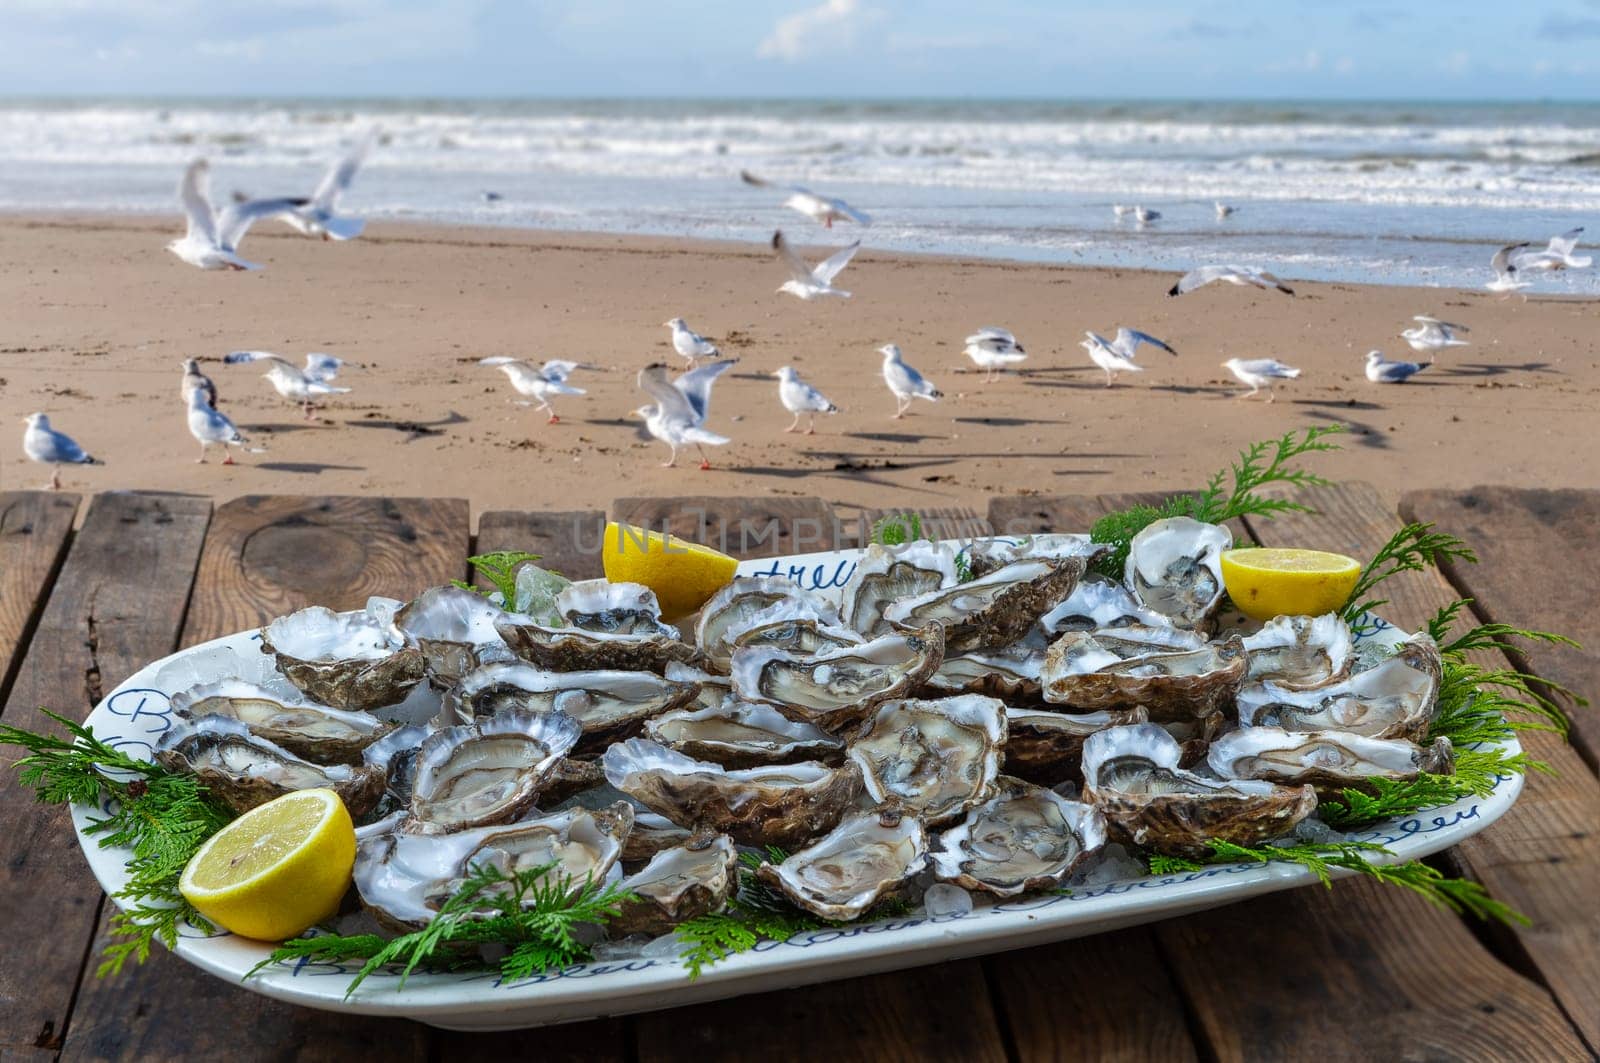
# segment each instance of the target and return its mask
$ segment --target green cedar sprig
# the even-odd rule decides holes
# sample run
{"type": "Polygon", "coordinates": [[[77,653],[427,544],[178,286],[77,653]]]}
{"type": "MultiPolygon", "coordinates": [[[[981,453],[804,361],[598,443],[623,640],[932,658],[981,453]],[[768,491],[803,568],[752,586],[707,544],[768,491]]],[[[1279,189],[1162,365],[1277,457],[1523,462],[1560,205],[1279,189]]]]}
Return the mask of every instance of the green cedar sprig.
{"type": "Polygon", "coordinates": [[[874,522],[870,534],[872,542],[884,546],[898,546],[927,538],[920,515],[912,510],[907,512],[887,514],[874,522]]]}
{"type": "Polygon", "coordinates": [[[1342,612],[1343,619],[1353,624],[1365,613],[1375,612],[1387,603],[1387,599],[1371,598],[1370,593],[1379,584],[1399,573],[1439,567],[1446,560],[1457,559],[1476,564],[1478,558],[1463,541],[1455,536],[1435,531],[1432,523],[1413,522],[1397,530],[1363,567],[1359,578],[1342,612]]]}
{"type": "Polygon", "coordinates": [[[487,595],[494,592],[499,593],[506,609],[512,608],[516,598],[516,571],[522,564],[541,560],[541,555],[520,551],[498,551],[467,558],[468,562],[476,572],[491,584],[492,591],[484,591],[467,581],[452,580],[453,586],[487,595]]]}

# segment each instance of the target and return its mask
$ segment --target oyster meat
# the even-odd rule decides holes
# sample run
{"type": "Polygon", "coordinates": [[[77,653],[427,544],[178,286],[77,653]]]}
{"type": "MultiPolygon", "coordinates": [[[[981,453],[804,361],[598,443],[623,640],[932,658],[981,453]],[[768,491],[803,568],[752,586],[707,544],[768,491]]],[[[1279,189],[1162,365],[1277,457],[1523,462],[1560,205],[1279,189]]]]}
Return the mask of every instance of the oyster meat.
{"type": "Polygon", "coordinates": [[[937,622],[946,628],[946,653],[1006,647],[1022,638],[1042,616],[1071,593],[1086,566],[1083,557],[1058,559],[1026,559],[1009,564],[981,577],[889,603],[883,607],[882,616],[890,625],[921,628],[937,622]]]}
{"type": "Polygon", "coordinates": [[[662,850],[655,855],[644,868],[624,879],[619,887],[635,894],[638,899],[623,902],[618,913],[607,924],[608,933],[615,937],[631,934],[661,935],[678,924],[723,907],[737,882],[739,859],[738,849],[727,835],[718,835],[700,847],[693,844],[662,850]]]}
{"type": "Polygon", "coordinates": [[[1092,542],[1087,534],[1075,533],[1045,533],[1013,538],[997,537],[975,541],[966,547],[964,554],[969,574],[975,579],[1015,561],[1031,558],[1045,558],[1056,559],[1082,557],[1090,564],[1108,549],[1105,545],[1092,542]]]}
{"type": "Polygon", "coordinates": [[[371,710],[399,703],[424,678],[426,663],[420,648],[403,646],[388,619],[372,611],[337,613],[320,606],[312,606],[273,620],[261,629],[262,652],[274,655],[279,672],[314,701],[335,708],[352,711],[371,710]]]}
{"type": "Polygon", "coordinates": [[[844,742],[811,724],[789,719],[770,705],[744,702],[731,698],[714,707],[680,709],[648,719],[644,728],[648,738],[690,757],[736,768],[807,760],[838,761],[843,756],[844,742]]]}
{"type": "Polygon", "coordinates": [[[1299,616],[1280,616],[1267,623],[1258,631],[1243,637],[1243,643],[1248,655],[1247,683],[1272,682],[1288,690],[1320,686],[1342,678],[1350,672],[1354,658],[1352,637],[1347,624],[1335,613],[1315,617],[1299,616]]]}
{"type": "Polygon", "coordinates": [[[366,764],[316,765],[251,732],[246,723],[228,716],[208,715],[186,721],[179,718],[156,742],[154,760],[169,770],[191,774],[230,809],[241,814],[273,799],[298,790],[323,787],[331,789],[342,799],[352,817],[361,817],[372,809],[384,791],[384,771],[366,764]]]}
{"type": "Polygon", "coordinates": [[[1441,737],[1427,749],[1405,739],[1378,739],[1341,731],[1289,731],[1272,727],[1246,727],[1235,730],[1212,743],[1206,759],[1211,770],[1227,779],[1263,779],[1284,784],[1313,784],[1322,793],[1334,795],[1347,788],[1371,790],[1375,777],[1400,782],[1414,780],[1422,773],[1452,775],[1454,768],[1451,740],[1441,737]]]}
{"type": "Polygon", "coordinates": [[[700,687],[693,703],[703,707],[714,707],[733,694],[731,679],[724,674],[714,674],[697,667],[679,662],[668,662],[663,671],[664,678],[675,682],[696,684],[700,687]]]}
{"type": "Polygon", "coordinates": [[[756,617],[782,606],[794,617],[811,619],[822,625],[836,625],[840,623],[837,612],[829,605],[806,594],[790,580],[777,577],[738,577],[721,589],[702,607],[696,627],[696,641],[710,666],[725,673],[730,665],[737,635],[750,629],[756,617]]]}
{"type": "Polygon", "coordinates": [[[1181,516],[1154,521],[1131,539],[1124,575],[1125,583],[1141,604],[1167,617],[1172,623],[1185,628],[1205,627],[1219,608],[1224,593],[1220,554],[1232,546],[1232,534],[1225,528],[1181,516]]]}
{"type": "Polygon", "coordinates": [[[513,655],[494,625],[511,615],[476,592],[453,586],[442,586],[428,589],[395,613],[394,626],[410,645],[416,646],[425,658],[430,675],[440,686],[447,686],[478,665],[489,661],[513,659],[513,655]]]}
{"type": "Polygon", "coordinates": [[[843,589],[841,615],[845,625],[872,637],[890,629],[883,615],[888,606],[903,599],[954,585],[958,582],[954,551],[947,546],[921,540],[900,546],[869,545],[843,589]]]}
{"type": "Polygon", "coordinates": [[[1039,784],[1052,786],[1064,781],[1081,781],[1080,763],[1083,744],[1089,735],[1110,727],[1145,722],[1149,717],[1142,707],[1125,710],[1102,710],[1078,714],[1068,714],[1044,709],[1007,707],[1007,738],[1004,750],[1003,770],[1006,774],[1039,784]]]}
{"type": "Polygon", "coordinates": [[[564,714],[509,711],[476,722],[438,730],[424,739],[416,756],[410,803],[411,819],[406,829],[425,833],[442,833],[506,822],[529,810],[558,762],[575,744],[581,731],[577,722],[564,714]]]}
{"type": "Polygon", "coordinates": [[[496,629],[515,655],[541,668],[556,671],[651,671],[659,673],[671,662],[698,663],[699,655],[695,648],[683,642],[669,625],[661,625],[672,633],[646,628],[638,631],[614,632],[570,626],[552,627],[516,619],[512,613],[496,624],[496,629]]]}
{"type": "Polygon", "coordinates": [[[1003,897],[1058,887],[1106,843],[1106,823],[1100,811],[1092,805],[1066,799],[1052,791],[1014,778],[1000,778],[996,796],[968,812],[961,823],[943,832],[932,856],[935,875],[970,890],[979,890],[1003,897]]]}
{"type": "Polygon", "coordinates": [[[868,796],[878,805],[898,814],[914,816],[930,827],[951,821],[992,795],[1006,738],[1006,707],[996,699],[974,694],[942,699],[890,701],[879,708],[849,747],[848,758],[859,767],[868,796]]]}
{"type": "Polygon", "coordinates": [[[979,650],[945,657],[938,669],[926,682],[923,689],[926,694],[947,695],[970,693],[996,697],[1008,702],[1030,703],[1042,700],[1041,672],[1048,643],[1036,627],[1023,639],[1007,647],[990,651],[979,650]]]}
{"type": "Polygon", "coordinates": [[[602,578],[571,583],[557,594],[556,606],[568,626],[585,631],[624,636],[657,636],[675,640],[680,638],[679,630],[662,621],[659,603],[654,592],[641,584],[621,582],[614,583],[602,578]]]}
{"type": "Polygon", "coordinates": [[[901,887],[927,865],[928,843],[925,827],[911,816],[886,825],[874,811],[847,818],[814,844],[794,853],[780,864],[763,863],[756,872],[759,880],[785,894],[793,903],[824,920],[847,921],[856,918],[901,887]]]}
{"type": "Polygon", "coordinates": [[[1082,578],[1068,597],[1040,617],[1039,627],[1052,637],[1070,631],[1087,631],[1136,625],[1155,627],[1171,626],[1171,622],[1166,616],[1141,604],[1125,586],[1096,573],[1091,573],[1082,578]]]}
{"type": "Polygon", "coordinates": [[[1437,645],[1425,634],[1417,634],[1402,644],[1393,655],[1365,671],[1316,687],[1293,689],[1270,681],[1246,686],[1238,695],[1239,721],[1246,726],[1274,726],[1294,731],[1338,730],[1378,738],[1406,738],[1416,742],[1424,739],[1436,708],[1442,665],[1437,645]]]}
{"type": "Polygon", "coordinates": [[[281,689],[253,684],[239,679],[224,679],[218,682],[199,685],[173,695],[170,702],[175,715],[190,720],[210,715],[229,717],[244,723],[252,733],[296,755],[317,763],[354,763],[361,760],[362,750],[392,730],[392,726],[368,713],[337,710],[310,702],[296,689],[286,684],[281,689]]]}
{"type": "Polygon", "coordinates": [[[811,605],[785,600],[755,615],[746,626],[733,632],[734,651],[743,648],[768,648],[781,649],[800,655],[808,655],[832,649],[859,645],[867,641],[862,635],[837,623],[837,618],[822,615],[811,605]]]}
{"type": "Polygon", "coordinates": [[[936,625],[920,630],[885,634],[858,646],[835,649],[808,656],[772,649],[739,649],[733,657],[732,676],[735,691],[740,700],[772,704],[790,718],[814,724],[835,734],[869,716],[877,705],[915,690],[937,669],[943,658],[943,629],[936,625]]]}
{"type": "Polygon", "coordinates": [[[575,751],[580,754],[597,753],[613,741],[637,734],[646,719],[693,703],[700,689],[695,684],[666,679],[652,672],[617,671],[548,672],[522,662],[485,664],[469,673],[444,698],[444,714],[448,720],[466,722],[511,711],[564,713],[576,720],[584,732],[575,751]]]}
{"type": "Polygon", "coordinates": [[[1068,632],[1049,647],[1041,675],[1045,701],[1089,709],[1146,706],[1152,720],[1178,720],[1206,715],[1231,703],[1244,680],[1247,667],[1246,652],[1237,634],[1215,643],[1207,643],[1186,631],[1135,625],[1091,632],[1068,632]]]}

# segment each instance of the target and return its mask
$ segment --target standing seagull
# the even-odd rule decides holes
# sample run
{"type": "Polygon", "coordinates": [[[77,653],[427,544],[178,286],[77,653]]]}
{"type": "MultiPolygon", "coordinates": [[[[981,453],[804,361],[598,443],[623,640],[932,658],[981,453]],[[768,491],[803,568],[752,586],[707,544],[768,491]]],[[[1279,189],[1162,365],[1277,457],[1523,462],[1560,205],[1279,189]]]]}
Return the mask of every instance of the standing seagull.
{"type": "Polygon", "coordinates": [[[184,374],[181,381],[180,396],[187,405],[191,394],[196,391],[202,392],[206,397],[207,402],[214,406],[217,401],[217,392],[213,381],[199,369],[197,359],[189,358],[183,361],[184,374]]]}
{"type": "Polygon", "coordinates": [[[1412,319],[1420,324],[1412,328],[1404,330],[1400,334],[1414,351],[1430,354],[1430,363],[1438,350],[1469,345],[1468,341],[1458,338],[1457,333],[1467,334],[1470,330],[1465,326],[1448,322],[1427,315],[1417,315],[1412,319]]]}
{"type": "Polygon", "coordinates": [[[791,193],[785,201],[784,205],[817,221],[831,229],[834,221],[851,221],[865,227],[871,225],[871,218],[842,200],[817,194],[801,186],[782,186],[741,169],[740,176],[744,182],[756,187],[769,188],[775,187],[786,188],[791,193]]]}
{"type": "Polygon", "coordinates": [[[553,395],[584,395],[586,390],[566,384],[567,377],[581,365],[577,362],[555,359],[547,361],[537,368],[522,360],[503,356],[495,356],[481,359],[478,364],[501,369],[510,380],[515,390],[521,394],[537,400],[535,410],[547,412],[550,425],[560,421],[550,401],[553,395]]]}
{"type": "Polygon", "coordinates": [[[1019,363],[1027,358],[1025,350],[1009,330],[996,327],[983,327],[965,339],[964,353],[979,367],[986,370],[985,383],[993,381],[1005,368],[1019,363]]]}
{"type": "Polygon", "coordinates": [[[29,460],[52,465],[52,476],[48,489],[55,490],[60,488],[59,465],[64,464],[84,464],[93,465],[102,463],[88,454],[71,437],[52,429],[47,415],[36,412],[25,417],[26,428],[23,439],[23,449],[29,460]]]}
{"type": "Polygon", "coordinates": [[[234,351],[224,357],[224,364],[237,364],[264,361],[270,363],[269,369],[263,374],[282,397],[300,404],[306,420],[313,420],[314,402],[317,397],[348,393],[351,388],[339,387],[312,378],[304,371],[272,352],[258,351],[234,351]]]}
{"type": "Polygon", "coordinates": [[[1134,216],[1137,223],[1142,226],[1158,220],[1162,217],[1161,212],[1147,208],[1141,205],[1134,208],[1134,216]]]}
{"type": "Polygon", "coordinates": [[[1370,350],[1366,355],[1365,373],[1370,382],[1384,384],[1400,384],[1427,368],[1425,364],[1386,360],[1380,350],[1370,350]]]}
{"type": "Polygon", "coordinates": [[[933,402],[943,397],[941,392],[915,369],[904,362],[901,352],[897,345],[889,344],[878,349],[884,356],[882,372],[884,380],[896,399],[897,412],[893,415],[895,419],[902,418],[917,397],[933,402]]]}
{"type": "Polygon", "coordinates": [[[201,451],[196,463],[205,463],[207,451],[211,444],[221,444],[224,448],[225,456],[222,465],[235,465],[229,446],[244,447],[258,453],[260,448],[251,448],[230,419],[212,406],[203,391],[198,389],[189,393],[187,419],[189,431],[200,445],[201,451]]]}
{"type": "Polygon", "coordinates": [[[1507,294],[1530,287],[1531,283],[1520,278],[1518,259],[1519,253],[1532,246],[1529,242],[1524,242],[1503,247],[1495,253],[1491,261],[1491,267],[1495,273],[1495,278],[1484,286],[1487,290],[1507,294]]]}
{"type": "Polygon", "coordinates": [[[1184,275],[1168,292],[1169,296],[1180,296],[1216,281],[1223,281],[1236,286],[1252,286],[1268,290],[1275,289],[1291,296],[1295,293],[1272,274],[1254,267],[1219,265],[1210,265],[1197,268],[1184,275]]]}
{"type": "Polygon", "coordinates": [[[302,205],[305,200],[284,198],[247,200],[230,204],[219,211],[213,208],[209,192],[209,163],[203,158],[192,162],[186,170],[179,186],[179,198],[187,217],[186,236],[166,244],[167,249],[185,262],[206,270],[255,270],[263,267],[237,257],[237,246],[253,223],[259,219],[284,214],[302,205]]]}
{"type": "Polygon", "coordinates": [[[790,272],[792,278],[779,287],[778,292],[789,292],[806,301],[825,296],[850,297],[851,293],[833,286],[832,281],[852,259],[861,246],[860,239],[837,252],[813,268],[807,264],[789,244],[781,231],[776,231],[770,244],[790,272]]]}
{"type": "Polygon", "coordinates": [[[709,470],[711,466],[703,448],[707,445],[726,445],[730,439],[707,430],[703,426],[709,412],[710,391],[716,379],[736,363],[737,359],[728,359],[691,370],[674,379],[669,378],[667,366],[659,364],[648,366],[638,374],[638,386],[656,401],[638,408],[635,412],[644,419],[651,435],[671,447],[671,455],[663,467],[674,467],[678,450],[686,444],[693,443],[701,455],[700,469],[709,470]]]}
{"type": "Polygon", "coordinates": [[[320,237],[324,240],[350,240],[360,235],[364,229],[364,219],[335,214],[339,198],[347,191],[356,173],[364,161],[377,135],[375,128],[366,134],[354,147],[331,166],[309,199],[284,216],[284,220],[303,234],[320,237]]]}
{"type": "Polygon", "coordinates": [[[662,324],[672,330],[671,342],[676,352],[687,360],[692,370],[699,358],[714,357],[719,354],[718,348],[707,339],[689,329],[682,317],[676,317],[662,324]]]}
{"type": "Polygon", "coordinates": [[[1214,201],[1214,207],[1215,213],[1218,220],[1224,220],[1236,212],[1238,208],[1220,201],[1214,201]]]}
{"type": "Polygon", "coordinates": [[[1150,335],[1124,327],[1119,327],[1114,339],[1109,342],[1099,335],[1090,331],[1085,333],[1086,339],[1079,344],[1088,351],[1092,361],[1106,372],[1108,388],[1113,385],[1115,373],[1144,371],[1136,362],[1135,358],[1139,347],[1146,344],[1151,345],[1176,356],[1177,352],[1166,343],[1150,335]]]}
{"type": "Polygon", "coordinates": [[[1584,229],[1579,227],[1551,239],[1545,249],[1540,251],[1525,251],[1515,257],[1516,269],[1525,272],[1540,272],[1587,268],[1593,264],[1593,258],[1588,256],[1575,256],[1574,251],[1584,229]]]}
{"type": "Polygon", "coordinates": [[[1136,208],[1133,206],[1125,204],[1113,204],[1112,208],[1115,218],[1120,219],[1135,212],[1136,208]]]}
{"type": "Polygon", "coordinates": [[[794,414],[794,421],[784,430],[791,433],[797,431],[802,414],[808,415],[809,421],[805,434],[815,434],[815,418],[817,413],[834,414],[840,409],[813,386],[801,380],[792,366],[784,366],[771,374],[779,380],[779,398],[785,409],[794,414]]]}
{"type": "Polygon", "coordinates": [[[1264,388],[1268,390],[1268,402],[1275,401],[1271,383],[1276,379],[1297,379],[1302,371],[1271,358],[1248,359],[1232,358],[1220,364],[1251,389],[1247,392],[1239,393],[1235,398],[1246,398],[1254,395],[1264,388]]]}

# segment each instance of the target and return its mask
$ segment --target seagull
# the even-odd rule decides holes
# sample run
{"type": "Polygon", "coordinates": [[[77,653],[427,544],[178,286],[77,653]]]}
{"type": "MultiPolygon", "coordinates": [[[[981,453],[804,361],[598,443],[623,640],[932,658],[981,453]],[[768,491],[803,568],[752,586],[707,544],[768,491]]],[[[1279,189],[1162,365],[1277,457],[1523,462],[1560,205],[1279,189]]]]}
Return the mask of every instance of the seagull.
{"type": "Polygon", "coordinates": [[[1540,251],[1525,251],[1515,256],[1514,262],[1517,269],[1525,272],[1589,268],[1593,263],[1593,258],[1588,256],[1577,256],[1573,253],[1585,228],[1579,227],[1551,239],[1545,249],[1540,251]]]}
{"type": "Polygon", "coordinates": [[[658,363],[645,368],[638,374],[638,386],[657,401],[638,408],[635,413],[644,418],[648,430],[653,437],[669,445],[672,454],[662,467],[674,467],[678,449],[692,442],[700,452],[702,471],[711,467],[703,448],[707,445],[726,445],[730,439],[703,428],[708,413],[711,388],[717,378],[737,363],[737,359],[727,359],[691,370],[674,379],[669,378],[667,366],[658,363]]]}
{"type": "Polygon", "coordinates": [[[662,324],[672,330],[671,342],[676,352],[687,360],[692,370],[699,358],[714,357],[719,354],[718,348],[708,340],[689,329],[683,319],[676,317],[662,324]]]}
{"type": "Polygon", "coordinates": [[[756,176],[742,169],[740,175],[744,182],[756,187],[786,187],[790,194],[784,205],[822,223],[826,228],[832,228],[834,221],[851,221],[865,227],[871,225],[871,218],[842,200],[821,195],[800,186],[783,186],[756,176]]]}
{"type": "Polygon", "coordinates": [[[1248,359],[1232,358],[1220,364],[1251,389],[1247,392],[1240,393],[1236,398],[1243,398],[1255,395],[1263,388],[1267,388],[1268,402],[1273,402],[1272,382],[1276,379],[1297,379],[1302,371],[1271,358],[1248,359]]]}
{"type": "Polygon", "coordinates": [[[895,397],[898,411],[893,415],[895,419],[902,418],[917,397],[933,402],[943,397],[942,393],[915,369],[904,362],[901,352],[897,345],[889,344],[878,349],[884,356],[882,371],[885,382],[895,397]]]}
{"type": "Polygon", "coordinates": [[[235,465],[229,446],[243,447],[254,453],[262,452],[260,448],[251,447],[229,418],[215,409],[208,400],[204,391],[197,389],[189,393],[187,419],[190,433],[200,445],[201,451],[196,463],[205,463],[209,445],[219,444],[224,447],[225,457],[222,465],[235,465]]]}
{"type": "Polygon", "coordinates": [[[370,131],[349,151],[331,166],[309,199],[284,216],[284,220],[303,234],[320,237],[324,240],[350,240],[360,235],[366,223],[363,219],[336,215],[335,210],[339,199],[348,189],[356,173],[364,161],[377,135],[376,129],[370,131]]]}
{"type": "Polygon", "coordinates": [[[183,361],[184,374],[181,383],[180,396],[186,404],[192,392],[199,391],[205,395],[208,403],[214,406],[217,401],[217,392],[213,381],[200,370],[196,359],[188,358],[183,361]]]}
{"type": "Polygon", "coordinates": [[[1217,219],[1222,220],[1227,218],[1237,211],[1236,207],[1224,203],[1220,201],[1215,201],[1213,205],[1217,219]]]}
{"type": "Polygon", "coordinates": [[[1275,289],[1291,296],[1295,293],[1272,274],[1257,268],[1225,265],[1210,265],[1197,268],[1184,275],[1168,292],[1168,296],[1180,296],[1216,281],[1224,281],[1235,286],[1252,286],[1264,289],[1275,289]]]}
{"type": "Polygon", "coordinates": [[[1531,282],[1521,280],[1518,275],[1520,268],[1518,261],[1519,253],[1532,246],[1528,241],[1503,247],[1495,253],[1491,261],[1491,266],[1497,276],[1485,285],[1487,290],[1495,292],[1510,293],[1530,287],[1531,282]]]}
{"type": "Polygon", "coordinates": [[[1143,225],[1159,220],[1162,216],[1161,212],[1141,206],[1134,207],[1134,216],[1136,221],[1139,225],[1143,225]]]}
{"type": "Polygon", "coordinates": [[[1086,339],[1079,344],[1085,348],[1094,362],[1106,372],[1108,387],[1112,386],[1116,372],[1144,371],[1134,360],[1140,345],[1149,344],[1176,356],[1177,352],[1166,343],[1150,335],[1124,327],[1119,327],[1114,339],[1109,342],[1099,335],[1091,331],[1085,333],[1086,339]]]}
{"type": "Polygon", "coordinates": [[[1124,204],[1113,204],[1112,209],[1115,217],[1119,219],[1133,213],[1137,209],[1133,206],[1124,204]]]}
{"type": "Polygon", "coordinates": [[[60,464],[104,464],[88,454],[72,439],[63,433],[53,430],[47,414],[35,412],[24,419],[27,426],[23,439],[23,448],[27,457],[33,461],[52,465],[52,477],[48,486],[50,490],[60,489],[60,464]]]}
{"type": "Polygon", "coordinates": [[[778,292],[788,292],[806,301],[825,296],[851,297],[850,292],[833,287],[832,281],[852,259],[861,246],[859,239],[831,256],[813,268],[809,266],[791,246],[781,231],[776,231],[770,244],[790,272],[792,278],[779,287],[778,292]]]}
{"type": "Polygon", "coordinates": [[[332,355],[320,352],[309,352],[305,357],[304,375],[311,381],[331,384],[345,365],[358,365],[332,355]]]}
{"type": "Polygon", "coordinates": [[[304,371],[272,352],[258,351],[234,351],[223,358],[225,364],[237,364],[261,361],[270,362],[270,368],[263,374],[282,397],[301,404],[306,421],[313,420],[314,399],[321,396],[348,393],[351,389],[332,385],[311,377],[304,371]]]}
{"type": "Polygon", "coordinates": [[[1366,356],[1365,373],[1370,382],[1384,384],[1400,384],[1428,367],[1424,364],[1386,360],[1380,350],[1370,350],[1366,356]]]}
{"type": "Polygon", "coordinates": [[[815,418],[817,413],[834,414],[840,409],[814,387],[800,379],[796,371],[790,366],[783,366],[771,374],[779,380],[779,398],[785,409],[794,414],[794,420],[784,431],[797,432],[802,413],[809,416],[809,424],[805,434],[815,434],[815,418]]]}
{"type": "Polygon", "coordinates": [[[566,384],[567,378],[574,370],[585,367],[574,361],[554,359],[545,362],[538,368],[523,360],[502,356],[480,359],[479,365],[500,368],[509,379],[517,393],[537,399],[536,410],[547,412],[550,425],[560,421],[550,401],[553,395],[584,395],[586,390],[566,384]]]}
{"type": "Polygon", "coordinates": [[[1417,315],[1412,319],[1420,324],[1415,327],[1404,330],[1399,334],[1414,351],[1429,353],[1431,362],[1436,352],[1443,349],[1470,345],[1468,341],[1458,338],[1456,334],[1470,332],[1470,328],[1424,315],[1417,315]]]}
{"type": "Polygon", "coordinates": [[[259,219],[285,214],[303,205],[306,200],[285,198],[247,200],[230,204],[219,211],[213,208],[209,192],[209,163],[204,158],[193,161],[185,171],[179,186],[179,198],[187,217],[186,236],[166,244],[167,249],[185,262],[206,270],[255,270],[263,267],[238,257],[235,249],[252,224],[259,219]]]}
{"type": "Polygon", "coordinates": [[[996,327],[984,327],[965,338],[964,352],[977,366],[986,370],[985,382],[992,382],[1007,366],[1016,365],[1027,358],[1025,350],[1009,330],[996,327]]]}

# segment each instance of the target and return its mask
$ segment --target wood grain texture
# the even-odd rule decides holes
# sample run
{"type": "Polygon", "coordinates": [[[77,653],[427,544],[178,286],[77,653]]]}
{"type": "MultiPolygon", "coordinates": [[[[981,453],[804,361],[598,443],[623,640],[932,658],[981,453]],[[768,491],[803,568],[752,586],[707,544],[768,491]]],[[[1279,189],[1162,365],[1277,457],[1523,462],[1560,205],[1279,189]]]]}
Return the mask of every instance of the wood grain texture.
{"type": "Polygon", "coordinates": [[[28,636],[46,600],[51,584],[65,554],[80,499],[77,495],[38,491],[0,492],[0,704],[4,699],[28,636]]]}
{"type": "MultiPolygon", "coordinates": [[[[709,546],[739,558],[769,557],[834,549],[836,538],[833,508],[820,498],[694,496],[675,498],[649,497],[624,497],[612,503],[612,519],[657,531],[667,530],[676,537],[709,546]]],[[[840,538],[857,533],[848,520],[837,534],[840,538]]]]}
{"type": "Polygon", "coordinates": [[[268,496],[247,496],[218,506],[201,560],[184,636],[186,645],[253,627],[268,619],[312,603],[338,610],[361,608],[373,594],[406,599],[433,585],[463,577],[470,536],[467,503],[459,499],[268,496]]]}
{"type": "Polygon", "coordinates": [[[584,1063],[628,1059],[632,1035],[631,1018],[610,1018],[524,1030],[489,1032],[431,1030],[431,1058],[452,1063],[505,1063],[512,1060],[528,1060],[540,1063],[584,1063]]]}
{"type": "Polygon", "coordinates": [[[871,508],[859,511],[861,518],[860,524],[869,530],[883,517],[913,512],[920,518],[924,535],[935,540],[957,539],[962,540],[995,534],[986,515],[968,507],[931,507],[913,506],[900,508],[871,508]]]}
{"type": "Polygon", "coordinates": [[[492,511],[481,514],[474,549],[477,554],[498,551],[524,551],[541,555],[541,567],[558,572],[574,581],[603,577],[600,549],[605,521],[605,513],[597,509],[561,512],[492,511]]]}
{"type": "MultiPolygon", "coordinates": [[[[1532,919],[1532,925],[1504,935],[1499,941],[1520,968],[1536,971],[1592,1050],[1600,1049],[1600,906],[1595,903],[1592,884],[1600,881],[1600,783],[1572,748],[1555,735],[1524,731],[1520,737],[1528,754],[1553,768],[1555,775],[1531,774],[1517,804],[1495,825],[1450,852],[1467,872],[1495,896],[1532,919]]],[[[1316,515],[1288,514],[1271,521],[1251,521],[1252,530],[1268,545],[1317,547],[1367,559],[1402,523],[1369,484],[1308,489],[1297,496],[1316,510],[1316,515]]],[[[1407,630],[1417,630],[1443,605],[1460,596],[1434,572],[1400,574],[1382,584],[1385,617],[1407,630]]],[[[1581,553],[1572,567],[1588,563],[1581,553]]]]}
{"type": "MultiPolygon", "coordinates": [[[[101,696],[133,672],[175,648],[210,511],[207,499],[121,493],[95,496],[53,588],[7,699],[4,721],[29,730],[52,732],[56,727],[38,710],[42,706],[81,720],[101,696]]],[[[83,961],[95,931],[102,895],[84,861],[64,808],[41,805],[16,781],[9,747],[0,762],[0,936],[8,943],[0,952],[0,1048],[59,1047],[83,961]]]]}
{"type": "MultiPolygon", "coordinates": [[[[1600,490],[1551,490],[1486,487],[1461,492],[1421,491],[1408,493],[1400,502],[1401,515],[1407,520],[1431,522],[1469,542],[1479,559],[1479,564],[1446,563],[1443,572],[1461,596],[1474,598],[1473,607],[1485,620],[1557,632],[1575,639],[1582,648],[1527,645],[1517,656],[1532,672],[1600,703],[1600,571],[1587,561],[1600,537],[1600,490]]],[[[1600,755],[1600,714],[1581,710],[1571,713],[1573,742],[1593,770],[1600,755]]]]}
{"type": "Polygon", "coordinates": [[[1106,509],[1096,496],[1082,495],[1028,495],[1024,496],[999,496],[989,499],[988,520],[995,534],[1012,536],[1052,532],[1088,532],[1094,521],[1105,513],[1106,509]]]}

